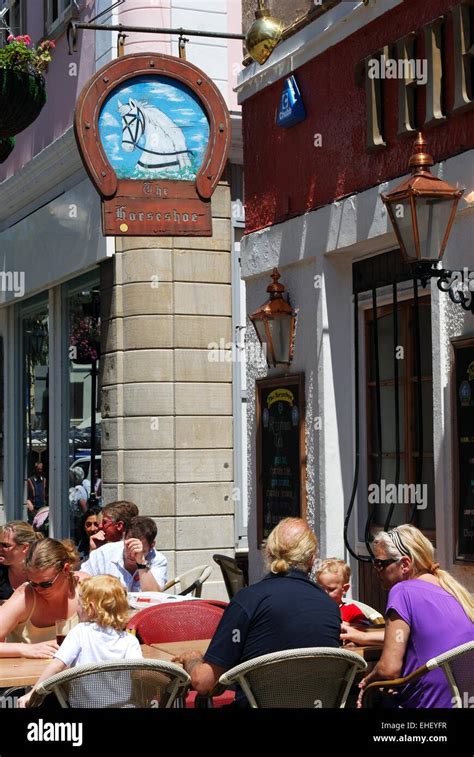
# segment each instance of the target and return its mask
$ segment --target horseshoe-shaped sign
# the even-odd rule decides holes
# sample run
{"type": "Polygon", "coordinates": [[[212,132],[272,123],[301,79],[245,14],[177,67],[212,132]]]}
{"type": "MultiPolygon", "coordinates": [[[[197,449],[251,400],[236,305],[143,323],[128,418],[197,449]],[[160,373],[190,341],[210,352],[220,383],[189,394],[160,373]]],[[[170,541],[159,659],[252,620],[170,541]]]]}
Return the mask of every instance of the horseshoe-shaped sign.
{"type": "Polygon", "coordinates": [[[103,233],[107,235],[128,236],[212,236],[211,196],[224,170],[230,145],[230,119],[223,97],[212,81],[199,69],[187,61],[160,54],[133,54],[116,59],[99,70],[85,86],[77,103],[74,122],[77,144],[88,174],[102,198],[103,233]]]}

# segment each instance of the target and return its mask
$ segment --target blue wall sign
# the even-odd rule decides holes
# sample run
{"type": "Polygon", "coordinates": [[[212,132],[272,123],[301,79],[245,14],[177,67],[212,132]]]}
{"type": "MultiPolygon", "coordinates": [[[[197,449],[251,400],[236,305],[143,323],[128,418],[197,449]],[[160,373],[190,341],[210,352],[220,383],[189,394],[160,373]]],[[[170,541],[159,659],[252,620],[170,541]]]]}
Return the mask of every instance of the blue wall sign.
{"type": "Polygon", "coordinates": [[[302,98],[295,78],[292,74],[285,82],[282,93],[276,119],[277,125],[284,128],[289,128],[306,119],[306,112],[302,98]]]}

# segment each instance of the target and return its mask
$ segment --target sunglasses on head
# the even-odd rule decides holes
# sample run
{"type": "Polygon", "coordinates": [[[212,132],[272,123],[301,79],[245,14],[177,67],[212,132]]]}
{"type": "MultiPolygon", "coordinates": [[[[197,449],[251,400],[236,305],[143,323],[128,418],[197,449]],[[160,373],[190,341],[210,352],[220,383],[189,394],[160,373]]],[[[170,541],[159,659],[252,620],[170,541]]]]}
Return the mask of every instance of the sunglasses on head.
{"type": "Polygon", "coordinates": [[[63,571],[61,570],[53,579],[48,581],[36,582],[29,580],[28,581],[29,585],[34,588],[41,588],[45,589],[50,588],[61,574],[63,571]]]}
{"type": "Polygon", "coordinates": [[[395,558],[383,559],[371,558],[372,564],[375,570],[379,571],[383,570],[391,564],[398,562],[402,558],[395,558]]]}

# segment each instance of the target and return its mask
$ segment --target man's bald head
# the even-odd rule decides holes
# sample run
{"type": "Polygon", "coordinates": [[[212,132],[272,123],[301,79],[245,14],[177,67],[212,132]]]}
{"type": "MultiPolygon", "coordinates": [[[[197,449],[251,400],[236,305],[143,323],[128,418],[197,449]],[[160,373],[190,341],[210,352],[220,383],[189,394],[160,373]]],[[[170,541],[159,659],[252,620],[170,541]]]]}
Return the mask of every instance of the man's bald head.
{"type": "Polygon", "coordinates": [[[317,553],[318,545],[316,536],[306,521],[300,518],[286,518],[279,522],[269,535],[265,549],[265,556],[269,569],[274,573],[283,573],[293,568],[309,572],[317,553]]]}

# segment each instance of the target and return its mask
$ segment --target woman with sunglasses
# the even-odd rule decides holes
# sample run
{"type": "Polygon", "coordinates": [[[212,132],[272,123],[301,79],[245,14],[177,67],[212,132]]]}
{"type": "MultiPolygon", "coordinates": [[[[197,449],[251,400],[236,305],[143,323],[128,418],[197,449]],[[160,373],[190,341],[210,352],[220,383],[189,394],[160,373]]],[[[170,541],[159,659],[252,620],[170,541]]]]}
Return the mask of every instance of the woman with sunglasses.
{"type": "Polygon", "coordinates": [[[86,574],[74,573],[73,569],[76,553],[72,545],[48,538],[30,545],[25,561],[25,569],[27,576],[27,582],[18,588],[14,593],[0,608],[0,638],[5,640],[0,646],[0,657],[50,658],[58,648],[56,641],[55,621],[63,619],[73,619],[77,617],[78,599],[76,593],[77,582],[86,574]]]}
{"type": "MultiPolygon", "coordinates": [[[[386,627],[382,656],[372,672],[363,679],[359,685],[363,689],[370,682],[407,676],[430,659],[464,643],[474,640],[474,601],[469,592],[434,560],[434,549],[430,541],[414,526],[405,524],[386,532],[380,532],[373,542],[374,566],[382,586],[389,591],[386,613],[386,627]]],[[[452,696],[449,685],[442,670],[437,669],[430,672],[399,690],[393,697],[393,707],[412,708],[452,708],[452,696]]]]}
{"type": "Polygon", "coordinates": [[[27,578],[24,563],[30,545],[43,538],[42,534],[35,532],[32,526],[25,522],[17,520],[6,523],[0,529],[0,603],[10,597],[15,589],[25,582],[27,578]]]}

